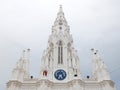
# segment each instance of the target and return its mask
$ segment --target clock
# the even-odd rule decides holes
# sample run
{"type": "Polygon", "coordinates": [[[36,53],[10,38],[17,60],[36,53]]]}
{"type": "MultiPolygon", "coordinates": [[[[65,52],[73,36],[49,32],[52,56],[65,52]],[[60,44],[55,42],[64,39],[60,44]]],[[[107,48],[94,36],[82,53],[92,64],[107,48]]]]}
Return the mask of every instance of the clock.
{"type": "Polygon", "coordinates": [[[55,71],[54,75],[57,80],[64,80],[65,79],[67,74],[66,73],[63,69],[59,69],[55,71]]]}

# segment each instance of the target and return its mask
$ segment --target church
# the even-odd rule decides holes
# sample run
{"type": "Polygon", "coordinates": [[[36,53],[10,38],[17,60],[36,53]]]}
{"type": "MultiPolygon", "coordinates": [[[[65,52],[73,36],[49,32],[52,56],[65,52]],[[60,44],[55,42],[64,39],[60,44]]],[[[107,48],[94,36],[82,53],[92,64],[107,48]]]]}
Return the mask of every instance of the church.
{"type": "Polygon", "coordinates": [[[92,75],[91,77],[87,76],[86,78],[82,78],[81,72],[80,69],[80,63],[79,58],[77,52],[73,46],[73,39],[71,34],[70,33],[70,28],[65,18],[64,13],[62,9],[62,6],[60,6],[59,11],[57,14],[57,18],[56,18],[53,26],[52,27],[51,35],[49,37],[48,41],[48,45],[46,49],[43,53],[43,55],[41,59],[41,68],[39,74],[40,77],[36,78],[35,78],[29,74],[29,63],[30,63],[29,59],[30,49],[24,50],[23,49],[23,54],[22,56],[16,64],[16,65],[12,72],[12,78],[8,81],[6,86],[6,90],[115,90],[115,86],[113,81],[111,79],[109,73],[105,64],[102,60],[99,54],[98,50],[91,49],[91,53],[92,69],[92,75]]]}

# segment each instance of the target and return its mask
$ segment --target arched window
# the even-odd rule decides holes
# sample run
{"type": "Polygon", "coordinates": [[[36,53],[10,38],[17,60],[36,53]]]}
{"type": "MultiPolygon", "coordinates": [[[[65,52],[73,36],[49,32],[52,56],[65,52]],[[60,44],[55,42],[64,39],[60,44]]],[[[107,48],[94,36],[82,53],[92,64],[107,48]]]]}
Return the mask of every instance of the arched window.
{"type": "Polygon", "coordinates": [[[47,70],[43,71],[43,76],[47,76],[47,71],[45,71],[47,70]]]}
{"type": "Polygon", "coordinates": [[[58,64],[63,64],[63,46],[62,41],[59,41],[58,44],[58,64]]]}

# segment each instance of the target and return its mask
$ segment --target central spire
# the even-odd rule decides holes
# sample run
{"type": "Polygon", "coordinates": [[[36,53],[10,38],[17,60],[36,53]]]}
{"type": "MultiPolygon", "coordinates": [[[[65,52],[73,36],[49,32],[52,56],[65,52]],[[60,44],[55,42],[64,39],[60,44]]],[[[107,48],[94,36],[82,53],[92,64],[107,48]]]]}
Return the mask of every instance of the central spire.
{"type": "Polygon", "coordinates": [[[53,80],[57,80],[54,78],[53,77],[57,69],[62,69],[67,72],[68,78],[65,79],[68,80],[72,80],[74,78],[81,78],[81,76],[79,64],[79,58],[76,51],[73,46],[73,41],[72,36],[69,31],[70,29],[69,25],[68,25],[66,20],[64,14],[62,7],[62,5],[60,5],[59,10],[57,14],[57,17],[55,21],[53,26],[52,27],[52,32],[50,36],[49,35],[48,46],[43,55],[41,63],[42,67],[40,74],[41,72],[41,78],[44,78],[44,76],[49,79],[53,80]],[[47,72],[49,73],[47,77],[47,72]]]}
{"type": "Polygon", "coordinates": [[[57,17],[55,21],[54,25],[60,25],[67,24],[66,20],[64,16],[64,11],[63,13],[62,5],[60,5],[59,10],[58,14],[57,12],[57,17]]]}
{"type": "Polygon", "coordinates": [[[55,21],[52,29],[53,29],[53,33],[55,31],[59,31],[57,32],[62,31],[63,31],[67,29],[68,31],[69,29],[69,27],[65,18],[64,13],[62,7],[62,5],[60,5],[59,10],[57,14],[57,17],[55,21]]]}

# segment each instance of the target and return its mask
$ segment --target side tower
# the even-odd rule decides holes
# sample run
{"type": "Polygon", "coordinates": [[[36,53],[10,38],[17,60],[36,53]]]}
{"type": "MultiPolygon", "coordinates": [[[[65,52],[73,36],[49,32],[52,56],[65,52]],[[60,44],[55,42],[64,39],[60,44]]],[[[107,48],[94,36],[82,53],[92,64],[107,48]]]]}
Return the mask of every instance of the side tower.
{"type": "Polygon", "coordinates": [[[111,80],[110,77],[109,73],[107,69],[107,67],[103,61],[102,60],[98,52],[98,50],[91,49],[92,55],[92,78],[96,79],[97,81],[110,80],[111,80]]]}
{"type": "Polygon", "coordinates": [[[22,56],[21,57],[18,62],[17,62],[15,67],[12,72],[12,76],[10,80],[8,81],[7,86],[7,90],[19,90],[22,83],[23,81],[24,83],[24,79],[29,79],[30,75],[29,74],[29,59],[30,49],[26,49],[28,50],[23,50],[22,56]]]}
{"type": "Polygon", "coordinates": [[[49,38],[48,42],[48,46],[47,48],[44,52],[42,59],[41,65],[41,69],[40,74],[41,78],[47,78],[48,80],[55,81],[55,82],[58,81],[58,82],[62,80],[66,82],[67,81],[71,80],[75,78],[79,78],[80,80],[80,67],[79,62],[80,62],[78,57],[77,52],[74,48],[73,46],[73,42],[72,35],[70,33],[70,27],[69,27],[65,18],[64,13],[62,9],[62,6],[60,6],[59,11],[57,15],[57,17],[52,28],[52,32],[49,38]]]}

